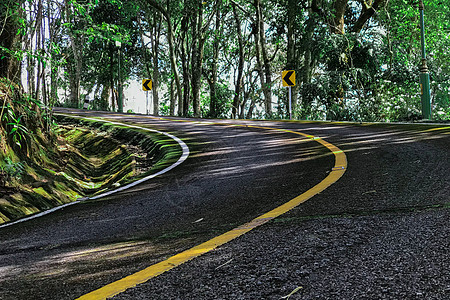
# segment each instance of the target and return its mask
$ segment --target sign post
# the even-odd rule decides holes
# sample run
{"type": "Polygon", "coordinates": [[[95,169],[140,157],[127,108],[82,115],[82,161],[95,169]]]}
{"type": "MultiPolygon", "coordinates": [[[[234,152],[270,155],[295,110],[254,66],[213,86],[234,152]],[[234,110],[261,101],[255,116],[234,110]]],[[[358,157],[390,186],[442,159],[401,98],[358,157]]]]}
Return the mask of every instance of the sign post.
{"type": "Polygon", "coordinates": [[[149,115],[149,111],[148,106],[149,108],[149,104],[148,101],[149,103],[148,98],[148,91],[146,91],[146,114],[149,115]]]}
{"type": "Polygon", "coordinates": [[[152,90],[152,80],[150,79],[143,79],[142,82],[142,87],[143,91],[146,91],[146,112],[148,116],[149,114],[149,108],[148,91],[151,90],[152,90]]]}
{"type": "Polygon", "coordinates": [[[294,87],[296,84],[295,70],[286,70],[282,71],[282,83],[284,87],[289,87],[289,118],[291,121],[292,117],[292,93],[291,89],[293,85],[294,87]]]}
{"type": "Polygon", "coordinates": [[[120,41],[116,41],[116,45],[118,48],[118,112],[123,113],[123,87],[121,77],[121,43],[120,41]]]}

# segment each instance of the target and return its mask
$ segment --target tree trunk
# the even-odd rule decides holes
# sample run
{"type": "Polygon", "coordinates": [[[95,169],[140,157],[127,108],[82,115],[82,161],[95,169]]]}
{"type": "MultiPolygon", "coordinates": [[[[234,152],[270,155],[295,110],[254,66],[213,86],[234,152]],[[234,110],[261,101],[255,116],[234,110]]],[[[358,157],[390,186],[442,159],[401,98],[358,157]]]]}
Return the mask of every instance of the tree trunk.
{"type": "MultiPolygon", "coordinates": [[[[27,58],[27,69],[26,67],[27,73],[27,90],[30,95],[34,95],[35,91],[35,64],[35,60],[30,56],[32,55],[28,55],[27,58]]],[[[31,53],[33,50],[31,44],[33,43],[29,42],[31,43],[28,43],[25,49],[31,53]]]]}
{"type": "Polygon", "coordinates": [[[169,45],[170,59],[173,75],[174,75],[175,83],[177,91],[176,96],[177,94],[178,99],[180,99],[179,104],[179,113],[183,110],[182,101],[181,103],[182,88],[180,79],[177,65],[176,64],[176,58],[173,32],[170,20],[166,22],[168,22],[168,39],[169,45]]]}
{"type": "Polygon", "coordinates": [[[182,66],[183,78],[183,95],[179,94],[180,99],[179,104],[179,116],[187,116],[189,111],[190,103],[190,79],[191,77],[189,71],[189,55],[187,50],[188,42],[188,29],[189,25],[188,10],[186,3],[185,5],[185,10],[183,18],[181,22],[181,43],[180,41],[181,47],[182,66]]]}
{"type": "MultiPolygon", "coordinates": [[[[27,91],[29,95],[35,95],[35,77],[36,79],[35,72],[36,61],[31,55],[27,55],[26,69],[27,79],[27,91]]],[[[23,48],[29,53],[33,53],[34,50],[32,46],[34,37],[36,31],[36,27],[33,27],[27,35],[25,39],[23,48]]],[[[26,2],[23,9],[27,9],[30,11],[37,11],[36,3],[26,2]]],[[[33,22],[36,17],[31,14],[25,18],[27,18],[27,22],[33,22]]]]}
{"type": "Polygon", "coordinates": [[[253,115],[253,111],[256,104],[256,97],[253,95],[250,96],[251,100],[250,98],[251,101],[248,112],[247,111],[246,119],[251,119],[253,115]]]}
{"type": "Polygon", "coordinates": [[[174,116],[175,115],[176,99],[174,88],[174,79],[172,79],[170,83],[170,116],[174,116]]]}
{"type": "Polygon", "coordinates": [[[142,42],[142,47],[145,64],[144,65],[146,73],[142,75],[146,78],[147,78],[150,76],[151,72],[150,63],[149,63],[151,59],[148,54],[147,47],[147,46],[144,42],[145,36],[143,26],[142,28],[141,15],[139,14],[137,14],[137,20],[139,28],[140,37],[142,42]]]}
{"type": "MultiPolygon", "coordinates": [[[[174,33],[172,23],[169,12],[169,10],[164,8],[158,4],[155,0],[146,0],[152,7],[161,12],[165,19],[167,24],[167,38],[169,46],[169,56],[172,70],[176,85],[178,98],[182,95],[182,90],[181,83],[177,66],[176,62],[176,58],[174,38],[174,33]]],[[[182,109],[179,104],[179,114],[182,109]]],[[[169,0],[167,2],[167,6],[169,6],[169,0]]]]}
{"type": "MultiPolygon", "coordinates": [[[[69,77],[70,83],[70,88],[69,105],[72,107],[79,107],[80,85],[81,79],[82,61],[81,52],[76,34],[74,34],[70,29],[68,33],[73,54],[73,64],[75,65],[75,69],[71,68],[69,77]]],[[[70,6],[71,4],[70,0],[65,0],[66,15],[68,19],[65,21],[70,22],[75,22],[69,18],[72,14],[70,6]]]]}
{"type": "MultiPolygon", "coordinates": [[[[288,0],[288,17],[287,40],[288,38],[287,45],[287,59],[286,70],[295,70],[297,73],[298,67],[298,60],[296,54],[295,29],[295,19],[297,15],[297,0],[288,0]]],[[[291,87],[292,107],[293,117],[295,118],[296,113],[298,90],[298,84],[294,85],[296,86],[291,87]]]]}
{"type": "Polygon", "coordinates": [[[267,52],[265,44],[265,36],[264,23],[262,13],[261,3],[260,0],[255,0],[254,4],[256,11],[256,20],[254,26],[255,47],[259,76],[260,76],[261,86],[264,96],[265,102],[264,100],[266,115],[268,118],[272,118],[272,107],[271,74],[270,63],[268,59],[267,52]]]}
{"type": "Polygon", "coordinates": [[[215,7],[216,5],[216,18],[214,35],[213,50],[213,60],[211,68],[211,75],[209,80],[210,92],[210,117],[214,118],[218,117],[218,106],[217,87],[216,89],[218,78],[218,70],[219,48],[220,44],[219,42],[221,34],[221,28],[222,24],[221,17],[221,5],[222,1],[216,0],[215,7]]]}
{"type": "Polygon", "coordinates": [[[154,19],[152,39],[151,40],[152,44],[153,70],[153,74],[152,78],[153,84],[152,88],[153,100],[153,115],[159,115],[159,97],[158,93],[159,87],[159,79],[160,75],[159,68],[159,49],[161,30],[160,24],[161,22],[161,14],[162,13],[158,12],[154,14],[153,20],[154,19]]]}
{"type": "MultiPolygon", "coordinates": [[[[21,35],[18,35],[17,32],[19,25],[16,19],[17,14],[21,13],[21,6],[23,1],[14,2],[12,1],[8,4],[4,4],[0,6],[0,18],[1,22],[0,31],[0,46],[1,46],[13,52],[20,49],[21,43],[21,35]]],[[[13,82],[18,83],[20,82],[20,61],[7,52],[0,50],[0,77],[7,78],[13,82]]]]}
{"type": "Polygon", "coordinates": [[[109,103],[111,88],[110,86],[104,85],[103,88],[101,95],[101,102],[99,105],[100,109],[103,110],[108,110],[109,108],[109,103]]]}
{"type": "Polygon", "coordinates": [[[192,27],[193,31],[192,36],[193,34],[192,59],[191,63],[192,73],[191,71],[192,78],[191,82],[193,101],[193,108],[195,117],[201,117],[200,104],[200,91],[201,85],[202,67],[204,48],[204,39],[202,30],[203,20],[203,5],[201,0],[194,0],[194,10],[195,12],[194,23],[192,27]]]}
{"type": "Polygon", "coordinates": [[[334,11],[334,15],[333,22],[331,25],[331,32],[337,34],[344,34],[345,30],[344,25],[345,25],[344,20],[345,11],[347,6],[348,0],[335,0],[334,7],[333,5],[334,11]]]}
{"type": "MultiPolygon", "coordinates": [[[[36,46],[35,53],[37,55],[41,55],[43,54],[43,50],[41,47],[41,31],[43,15],[42,14],[42,0],[39,0],[38,5],[37,3],[37,8],[36,25],[35,23],[36,31],[36,39],[35,48],[36,46]]],[[[40,89],[43,69],[42,64],[42,62],[38,60],[37,67],[37,72],[36,85],[34,97],[36,100],[40,99],[40,89]]]]}
{"type": "Polygon", "coordinates": [[[245,116],[246,119],[251,119],[256,102],[256,97],[252,94],[254,94],[254,88],[256,85],[256,81],[258,80],[258,76],[255,76],[252,81],[251,76],[252,78],[252,74],[253,73],[249,72],[248,79],[248,90],[243,92],[243,100],[241,106],[240,118],[243,119],[244,117],[245,116]],[[244,114],[244,111],[245,105],[248,101],[251,96],[251,100],[250,104],[249,109],[246,116],[244,114]]]}
{"type": "Polygon", "coordinates": [[[353,32],[359,33],[370,18],[375,14],[378,9],[386,5],[389,1],[390,0],[369,0],[367,1],[361,1],[362,8],[361,13],[358,19],[354,25],[352,29],[353,32]]]}
{"type": "Polygon", "coordinates": [[[312,69],[313,65],[312,52],[313,36],[316,24],[315,18],[314,17],[314,13],[310,11],[308,21],[307,19],[306,30],[305,28],[306,33],[303,40],[304,58],[304,62],[301,74],[301,83],[306,84],[311,83],[312,77],[312,69]]]}
{"type": "Polygon", "coordinates": [[[49,41],[50,39],[49,47],[49,51],[52,58],[50,62],[50,85],[49,106],[52,107],[54,106],[58,99],[58,80],[57,82],[58,74],[58,63],[56,63],[56,60],[53,46],[55,43],[55,34],[57,29],[56,25],[59,22],[54,21],[53,10],[53,6],[49,1],[47,9],[49,13],[48,15],[49,33],[49,41]]]}
{"type": "MultiPolygon", "coordinates": [[[[46,78],[46,66],[43,61],[41,62],[42,68],[41,74],[42,86],[42,102],[44,103],[45,107],[48,107],[48,86],[46,78]]],[[[50,30],[46,25],[46,20],[44,17],[42,20],[43,28],[42,32],[41,45],[42,53],[44,54],[46,50],[46,41],[48,40],[46,37],[46,33],[50,30]]]]}
{"type": "MultiPolygon", "coordinates": [[[[238,16],[236,5],[233,5],[233,13],[236,25],[237,36],[239,48],[239,57],[238,72],[235,84],[235,92],[233,101],[232,114],[233,119],[238,116],[238,110],[240,102],[241,92],[243,81],[244,57],[244,47],[241,27],[241,23],[239,15],[238,16]]],[[[242,118],[244,113],[244,104],[241,108],[239,116],[242,118]]]]}

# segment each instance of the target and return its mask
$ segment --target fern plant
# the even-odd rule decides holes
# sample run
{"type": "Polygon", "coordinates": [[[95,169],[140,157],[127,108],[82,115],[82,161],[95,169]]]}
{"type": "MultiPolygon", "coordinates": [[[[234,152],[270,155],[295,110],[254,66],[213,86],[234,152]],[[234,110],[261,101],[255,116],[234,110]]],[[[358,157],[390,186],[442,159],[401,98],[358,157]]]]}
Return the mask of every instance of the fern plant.
{"type": "Polygon", "coordinates": [[[3,120],[9,123],[6,124],[12,127],[9,133],[12,137],[14,143],[21,148],[22,148],[22,142],[25,141],[25,140],[29,133],[28,128],[21,123],[22,118],[21,114],[18,118],[12,109],[8,104],[6,107],[7,113],[3,115],[3,120]]]}

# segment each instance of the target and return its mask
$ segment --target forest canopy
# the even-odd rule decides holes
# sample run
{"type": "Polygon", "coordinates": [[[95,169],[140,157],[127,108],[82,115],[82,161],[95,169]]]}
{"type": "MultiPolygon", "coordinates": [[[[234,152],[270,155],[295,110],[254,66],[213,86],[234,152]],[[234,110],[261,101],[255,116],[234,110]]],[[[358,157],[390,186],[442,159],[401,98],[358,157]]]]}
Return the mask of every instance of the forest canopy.
{"type": "MultiPolygon", "coordinates": [[[[250,1],[232,0],[130,0],[2,0],[0,6],[0,78],[26,92],[29,109],[40,107],[50,108],[56,105],[81,108],[86,99],[90,99],[90,108],[117,111],[122,98],[126,109],[129,98],[127,86],[146,78],[152,79],[152,107],[147,108],[152,114],[222,118],[288,118],[288,91],[281,83],[281,70],[296,70],[296,84],[292,89],[293,119],[304,119],[366,121],[407,121],[421,118],[419,75],[421,63],[420,33],[418,0],[254,0],[250,1]]],[[[431,79],[431,95],[433,120],[450,120],[450,2],[441,0],[424,0],[426,29],[427,61],[431,79]]]]}

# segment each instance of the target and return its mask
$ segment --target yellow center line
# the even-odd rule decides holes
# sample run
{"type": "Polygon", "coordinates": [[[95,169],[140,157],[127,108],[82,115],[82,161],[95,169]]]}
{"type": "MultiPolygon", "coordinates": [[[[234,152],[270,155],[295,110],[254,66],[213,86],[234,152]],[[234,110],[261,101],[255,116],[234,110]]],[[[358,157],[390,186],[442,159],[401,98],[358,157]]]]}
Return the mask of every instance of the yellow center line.
{"type": "MultiPolygon", "coordinates": [[[[79,300],[106,299],[123,292],[128,289],[147,281],[186,262],[202,255],[246,233],[291,210],[300,204],[311,198],[324,190],[341,178],[347,169],[347,161],[345,153],[340,149],[332,144],[318,137],[290,130],[248,125],[235,125],[239,126],[279,131],[299,135],[319,143],[331,151],[335,157],[335,164],[328,176],[319,183],[307,191],[284,204],[236,228],[194,247],[173,256],[163,261],[150,266],[140,271],[119,280],[111,283],[78,298],[79,300]]],[[[211,123],[218,125],[231,125],[222,123],[211,123]]]]}
{"type": "Polygon", "coordinates": [[[450,126],[447,126],[443,127],[433,128],[421,131],[421,132],[425,132],[440,131],[446,131],[450,130],[450,126]]]}

